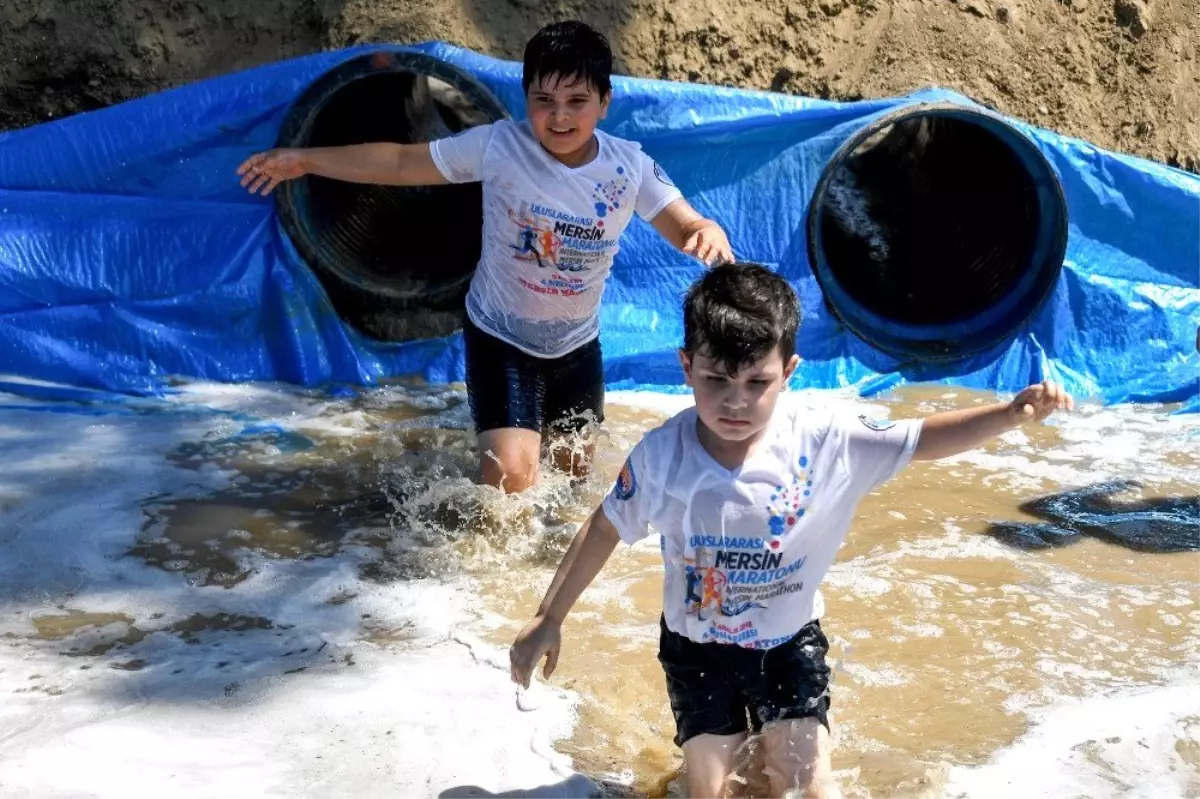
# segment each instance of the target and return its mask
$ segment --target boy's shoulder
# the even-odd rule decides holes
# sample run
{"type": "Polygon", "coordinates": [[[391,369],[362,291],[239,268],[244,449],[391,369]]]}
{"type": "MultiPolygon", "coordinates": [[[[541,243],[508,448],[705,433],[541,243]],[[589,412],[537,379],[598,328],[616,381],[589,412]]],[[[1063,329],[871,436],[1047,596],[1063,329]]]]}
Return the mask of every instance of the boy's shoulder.
{"type": "Polygon", "coordinates": [[[688,437],[688,424],[695,425],[696,416],[694,406],[680,411],[642,434],[635,447],[640,461],[643,465],[665,465],[671,462],[677,462],[685,448],[688,437]]]}
{"type": "Polygon", "coordinates": [[[776,430],[789,432],[793,434],[807,433],[823,437],[832,429],[840,425],[840,417],[838,413],[828,408],[818,408],[803,404],[796,395],[785,393],[778,400],[772,416],[772,425],[776,430]]]}
{"type": "Polygon", "coordinates": [[[601,137],[615,146],[634,149],[639,151],[643,149],[639,142],[629,139],[604,131],[597,127],[595,131],[597,136],[601,137]]]}
{"type": "Polygon", "coordinates": [[[643,156],[643,146],[638,142],[596,129],[595,134],[602,139],[610,153],[615,154],[618,160],[627,161],[632,165],[640,163],[643,156]]]}
{"type": "Polygon", "coordinates": [[[646,431],[641,438],[641,445],[649,447],[656,447],[682,440],[687,430],[686,425],[690,424],[694,425],[696,420],[696,412],[694,407],[688,407],[676,413],[662,422],[657,426],[646,431]]]}

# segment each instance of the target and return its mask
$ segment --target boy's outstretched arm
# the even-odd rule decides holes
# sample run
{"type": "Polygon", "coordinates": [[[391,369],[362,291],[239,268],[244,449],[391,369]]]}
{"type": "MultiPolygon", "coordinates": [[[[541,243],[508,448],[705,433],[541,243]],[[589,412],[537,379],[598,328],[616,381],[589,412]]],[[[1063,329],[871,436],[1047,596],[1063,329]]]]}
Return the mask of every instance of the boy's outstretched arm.
{"type": "Polygon", "coordinates": [[[510,650],[510,671],[513,681],[527,688],[533,670],[542,657],[547,657],[543,675],[548,678],[556,668],[561,640],[561,624],[578,598],[595,578],[609,558],[620,539],[618,532],[601,509],[597,509],[577,534],[562,561],[534,619],[530,621],[517,637],[510,650]]]}
{"type": "Polygon", "coordinates": [[[670,203],[650,221],[665,239],[678,249],[699,259],[707,265],[734,261],[733,253],[725,232],[718,223],[700,215],[685,199],[679,198],[670,203]]]}
{"type": "Polygon", "coordinates": [[[316,175],[350,182],[389,185],[438,185],[448,182],[434,163],[428,143],[410,144],[379,142],[338,147],[274,149],[252,155],[239,166],[237,172],[241,177],[241,185],[253,193],[268,194],[282,182],[308,175],[316,175]]]}
{"type": "Polygon", "coordinates": [[[935,414],[924,419],[913,460],[934,460],[974,449],[989,439],[1024,423],[1044,420],[1056,409],[1073,410],[1073,398],[1054,382],[1047,381],[1025,388],[1011,402],[935,414]]]}

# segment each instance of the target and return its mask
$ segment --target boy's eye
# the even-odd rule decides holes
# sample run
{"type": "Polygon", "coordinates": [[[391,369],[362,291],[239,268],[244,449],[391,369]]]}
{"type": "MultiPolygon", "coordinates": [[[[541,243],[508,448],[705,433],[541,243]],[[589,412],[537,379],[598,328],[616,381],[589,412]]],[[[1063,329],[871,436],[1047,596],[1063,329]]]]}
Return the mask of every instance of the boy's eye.
{"type": "Polygon", "coordinates": [[[723,376],[715,375],[706,375],[706,380],[710,382],[721,383],[725,382],[727,378],[723,376]]]}
{"type": "Polygon", "coordinates": [[[770,379],[760,378],[754,378],[749,381],[752,385],[761,386],[766,385],[770,383],[770,379]]]}

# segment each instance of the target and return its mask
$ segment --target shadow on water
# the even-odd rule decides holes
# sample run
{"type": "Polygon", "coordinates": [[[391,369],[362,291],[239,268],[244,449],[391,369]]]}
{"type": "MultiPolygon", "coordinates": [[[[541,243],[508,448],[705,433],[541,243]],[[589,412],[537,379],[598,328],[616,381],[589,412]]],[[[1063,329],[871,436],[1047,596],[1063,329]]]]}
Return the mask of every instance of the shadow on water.
{"type": "Polygon", "coordinates": [[[1112,481],[1047,496],[1022,504],[1019,510],[1046,521],[1042,523],[996,522],[989,527],[988,534],[1013,547],[1031,550],[1065,547],[1087,536],[1138,552],[1157,553],[1200,552],[1200,496],[1152,497],[1123,500],[1116,496],[1142,487],[1137,481],[1112,481]]]}
{"type": "MultiPolygon", "coordinates": [[[[243,556],[253,553],[270,558],[305,559],[334,556],[346,542],[383,546],[396,503],[364,457],[351,457],[348,462],[323,463],[292,456],[286,462],[266,463],[241,458],[237,452],[222,453],[219,445],[187,443],[167,457],[174,464],[198,469],[215,464],[236,470],[238,476],[229,488],[200,497],[178,498],[169,496],[149,499],[141,505],[145,519],[140,536],[128,553],[156,567],[187,574],[190,583],[232,588],[253,574],[252,560],[243,556]]],[[[260,442],[284,450],[288,446],[296,454],[311,446],[293,432],[263,437],[260,442]]]]}
{"type": "Polygon", "coordinates": [[[613,783],[602,782],[598,785],[584,776],[576,774],[557,783],[525,789],[517,789],[495,793],[474,785],[449,788],[438,794],[439,799],[473,799],[477,797],[489,797],[497,799],[533,799],[555,797],[623,797],[635,795],[625,786],[613,783]]]}
{"type": "MultiPolygon", "coordinates": [[[[394,430],[373,446],[349,448],[282,429],[268,429],[223,439],[184,443],[166,457],[174,465],[199,471],[216,468],[237,474],[227,488],[195,497],[160,496],[142,502],[143,529],[128,554],[159,568],[187,575],[189,584],[233,588],[254,574],[259,558],[301,561],[335,556],[349,546],[368,548],[374,554],[363,566],[363,577],[387,575],[389,579],[428,576],[434,569],[383,568],[383,562],[414,547],[428,549],[442,548],[467,521],[447,502],[440,509],[439,524],[414,525],[416,509],[406,502],[441,481],[462,480],[472,466],[469,445],[463,432],[412,428],[394,430]]],[[[430,562],[413,559],[411,565],[430,562]]]]}
{"type": "MultiPolygon", "coordinates": [[[[470,480],[476,459],[473,440],[466,431],[429,428],[423,418],[409,418],[400,423],[391,418],[371,434],[348,437],[262,425],[176,444],[164,455],[169,466],[197,474],[195,482],[141,499],[142,525],[135,538],[112,558],[142,561],[158,574],[143,580],[117,566],[116,581],[143,608],[163,608],[167,613],[91,612],[72,607],[75,598],[116,585],[109,580],[92,581],[33,614],[34,640],[79,664],[71,670],[130,673],[123,680],[103,682],[114,695],[169,702],[203,699],[221,702],[250,702],[267,681],[313,669],[328,670],[355,666],[353,648],[337,642],[354,639],[392,650],[430,645],[410,620],[360,606],[355,597],[379,585],[492,568],[499,563],[558,560],[575,527],[569,492],[549,491],[538,503],[509,501],[470,480]],[[221,486],[209,489],[215,474],[221,486]]],[[[27,690],[57,695],[68,687],[59,680],[34,681],[27,690]]],[[[70,543],[87,549],[86,537],[70,543]]]]}
{"type": "MultiPolygon", "coordinates": [[[[464,530],[430,523],[423,535],[410,529],[409,493],[418,505],[432,485],[450,497],[472,494],[461,485],[474,462],[471,443],[464,432],[397,426],[388,419],[376,435],[352,437],[298,432],[270,426],[179,443],[164,456],[170,466],[197,473],[196,482],[141,499],[142,526],[129,545],[102,558],[115,563],[112,576],[95,573],[30,614],[34,633],[27,640],[73,661],[72,671],[128,672],[127,679],[104,682],[106,690],[124,697],[174,702],[196,699],[241,702],[261,691],[264,682],[311,669],[354,667],[353,652],[336,643],[348,636],[392,649],[422,645],[408,621],[363,611],[353,602],[365,583],[385,584],[424,577],[455,568],[454,536],[464,530]],[[149,613],[84,611],[71,606],[91,593],[124,592],[133,604],[166,611],[149,613]],[[174,576],[139,576],[115,564],[132,558],[174,576]],[[215,491],[206,487],[215,473],[224,485],[215,491]]],[[[60,541],[84,562],[95,563],[94,545],[83,528],[60,541]]],[[[70,687],[60,679],[38,678],[24,690],[57,696],[70,687]]]]}

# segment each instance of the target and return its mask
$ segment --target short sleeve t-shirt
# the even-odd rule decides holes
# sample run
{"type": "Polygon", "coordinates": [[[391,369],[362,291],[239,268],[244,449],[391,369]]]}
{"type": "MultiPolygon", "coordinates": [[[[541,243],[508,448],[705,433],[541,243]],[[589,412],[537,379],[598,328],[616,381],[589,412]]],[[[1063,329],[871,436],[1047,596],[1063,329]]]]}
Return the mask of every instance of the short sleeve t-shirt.
{"type": "Polygon", "coordinates": [[[729,471],[716,462],[699,443],[695,408],[685,410],[645,436],[630,454],[602,508],[623,539],[630,544],[647,536],[651,526],[660,534],[665,569],[664,616],[668,628],[699,643],[718,642],[765,650],[785,642],[824,611],[819,585],[836,557],[861,499],[909,463],[920,435],[920,420],[878,423],[865,418],[801,410],[782,399],[759,446],[739,469],[729,471]]]}
{"type": "Polygon", "coordinates": [[[476,326],[531,355],[544,358],[563,356],[595,338],[599,333],[598,309],[605,282],[619,247],[618,239],[636,213],[648,221],[681,195],[660,167],[634,143],[596,131],[599,148],[593,161],[573,169],[554,159],[537,141],[527,123],[506,120],[469,129],[453,137],[430,143],[432,159],[443,176],[452,183],[483,182],[483,252],[467,296],[467,315],[476,326]]]}

